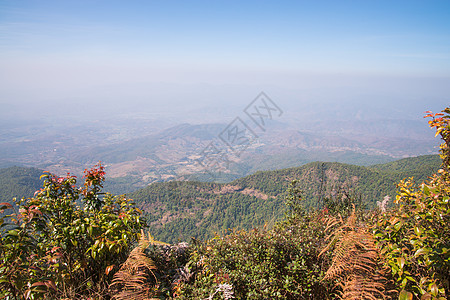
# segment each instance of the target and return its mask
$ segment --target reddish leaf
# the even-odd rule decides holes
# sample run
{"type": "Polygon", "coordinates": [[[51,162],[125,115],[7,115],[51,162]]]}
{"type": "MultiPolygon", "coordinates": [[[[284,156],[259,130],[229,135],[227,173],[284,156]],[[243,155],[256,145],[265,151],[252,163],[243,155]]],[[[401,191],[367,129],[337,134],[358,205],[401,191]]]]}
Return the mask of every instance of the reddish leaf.
{"type": "Polygon", "coordinates": [[[108,266],[105,271],[105,274],[108,275],[114,267],[116,265],[110,265],[112,266],[108,266]]]}
{"type": "Polygon", "coordinates": [[[49,280],[45,282],[46,287],[51,288],[55,290],[57,290],[57,288],[54,282],[50,280],[49,280]]]}
{"type": "Polygon", "coordinates": [[[0,202],[0,207],[2,207],[1,209],[12,208],[14,207],[9,203],[5,202],[1,203],[0,202]],[[4,205],[5,208],[3,208],[4,205]]]}
{"type": "Polygon", "coordinates": [[[36,282],[32,284],[31,287],[40,286],[45,286],[47,285],[43,282],[36,282]]]}

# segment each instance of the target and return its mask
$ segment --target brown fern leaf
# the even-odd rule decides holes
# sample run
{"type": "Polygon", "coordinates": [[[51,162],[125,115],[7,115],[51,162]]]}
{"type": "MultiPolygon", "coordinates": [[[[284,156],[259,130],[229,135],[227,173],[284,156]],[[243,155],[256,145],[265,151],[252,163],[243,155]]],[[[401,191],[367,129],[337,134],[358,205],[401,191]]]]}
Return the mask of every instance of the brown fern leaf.
{"type": "Polygon", "coordinates": [[[376,247],[374,239],[370,232],[364,226],[358,226],[357,217],[355,211],[354,207],[352,214],[345,220],[334,218],[328,222],[330,230],[334,228],[331,234],[327,237],[329,241],[328,245],[321,251],[320,255],[333,248],[332,264],[325,274],[324,280],[338,279],[342,292],[341,297],[345,300],[362,299],[373,300],[386,298],[384,285],[385,279],[383,275],[383,271],[380,267],[378,250],[376,247]]]}
{"type": "Polygon", "coordinates": [[[354,276],[356,277],[350,278],[341,285],[342,289],[342,293],[341,298],[347,300],[377,300],[381,298],[385,299],[384,290],[384,286],[382,283],[374,281],[370,279],[359,276],[354,276]]]}
{"type": "Polygon", "coordinates": [[[146,238],[143,233],[139,242],[139,246],[132,250],[126,261],[124,262],[119,271],[115,274],[112,282],[110,286],[111,289],[115,290],[112,299],[121,300],[128,300],[132,299],[141,300],[147,300],[156,294],[157,286],[153,283],[157,281],[152,271],[156,268],[152,260],[145,255],[144,251],[152,241],[146,238]]]}

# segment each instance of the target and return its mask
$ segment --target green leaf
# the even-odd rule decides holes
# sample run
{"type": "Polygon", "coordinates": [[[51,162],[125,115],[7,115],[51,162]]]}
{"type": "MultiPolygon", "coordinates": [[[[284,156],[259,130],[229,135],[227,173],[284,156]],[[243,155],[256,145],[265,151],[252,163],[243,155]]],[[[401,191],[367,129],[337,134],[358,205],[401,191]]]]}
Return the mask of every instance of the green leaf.
{"type": "Polygon", "coordinates": [[[416,257],[420,255],[424,255],[428,252],[423,248],[418,249],[415,253],[414,256],[415,257],[416,257]]]}
{"type": "Polygon", "coordinates": [[[399,222],[397,223],[393,226],[396,231],[399,231],[401,228],[403,224],[401,223],[403,222],[399,222]]]}
{"type": "Polygon", "coordinates": [[[423,233],[423,229],[422,231],[419,227],[415,226],[414,229],[415,234],[419,236],[423,233]]]}
{"type": "Polygon", "coordinates": [[[8,231],[8,235],[14,236],[18,236],[19,234],[19,230],[17,229],[12,230],[8,231]]]}
{"type": "Polygon", "coordinates": [[[0,279],[0,283],[9,282],[8,278],[1,277],[0,279]]]}

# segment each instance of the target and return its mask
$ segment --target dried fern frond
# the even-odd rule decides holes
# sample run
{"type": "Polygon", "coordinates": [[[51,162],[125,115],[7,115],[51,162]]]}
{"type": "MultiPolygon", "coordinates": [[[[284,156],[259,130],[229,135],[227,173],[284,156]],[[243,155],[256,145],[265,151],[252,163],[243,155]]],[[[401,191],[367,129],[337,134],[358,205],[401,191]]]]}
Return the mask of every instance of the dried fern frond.
{"type": "MultiPolygon", "coordinates": [[[[342,232],[335,236],[336,241],[335,242],[332,261],[332,265],[326,273],[326,279],[331,279],[343,273],[355,273],[356,271],[363,272],[373,272],[376,267],[376,263],[378,255],[377,251],[369,233],[363,232],[347,231],[349,232],[342,232]]],[[[330,247],[325,248],[329,249],[330,247]]]]}
{"type": "Polygon", "coordinates": [[[324,280],[339,279],[339,285],[342,289],[341,297],[346,300],[361,299],[373,300],[382,298],[385,299],[383,270],[379,266],[379,254],[373,236],[364,227],[358,226],[355,208],[353,206],[353,212],[344,222],[341,216],[338,218],[331,218],[327,223],[328,230],[335,228],[332,233],[326,237],[329,241],[326,247],[321,251],[319,255],[333,249],[332,263],[325,275],[324,280]]]}
{"type": "Polygon", "coordinates": [[[152,270],[156,269],[153,261],[145,255],[144,251],[154,240],[147,239],[144,234],[142,234],[139,242],[139,246],[132,250],[126,261],[124,262],[119,271],[115,274],[112,282],[110,288],[118,290],[112,297],[112,299],[123,300],[128,300],[132,299],[141,300],[147,300],[156,294],[156,286],[153,282],[157,280],[152,270]],[[149,280],[152,276],[155,280],[149,280]]]}
{"type": "Polygon", "coordinates": [[[384,291],[384,285],[379,282],[359,276],[354,277],[349,279],[342,284],[341,285],[342,289],[342,293],[341,298],[347,300],[378,300],[380,297],[384,299],[386,297],[382,291],[384,291]]]}

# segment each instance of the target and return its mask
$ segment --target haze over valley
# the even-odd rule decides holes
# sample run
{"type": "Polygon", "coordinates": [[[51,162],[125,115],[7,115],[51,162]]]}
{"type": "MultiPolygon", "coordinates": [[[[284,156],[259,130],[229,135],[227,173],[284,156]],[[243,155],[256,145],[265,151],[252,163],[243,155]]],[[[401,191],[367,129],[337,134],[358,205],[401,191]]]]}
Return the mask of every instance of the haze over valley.
{"type": "MultiPolygon", "coordinates": [[[[94,106],[88,115],[56,114],[52,116],[44,114],[42,119],[39,115],[5,115],[2,120],[0,146],[1,153],[0,166],[5,167],[15,165],[41,168],[61,175],[68,172],[77,174],[100,161],[107,167],[108,178],[125,179],[139,187],[154,182],[189,178],[194,179],[227,181],[250,174],[256,171],[299,166],[312,161],[333,161],[363,165],[382,163],[405,157],[437,153],[438,142],[420,114],[428,104],[422,103],[395,102],[388,106],[377,102],[339,101],[324,101],[319,102],[295,101],[270,96],[272,100],[282,110],[280,115],[276,114],[266,118],[264,131],[244,112],[245,107],[257,96],[258,92],[245,103],[241,96],[241,108],[237,102],[224,103],[219,106],[193,107],[189,110],[164,113],[153,113],[151,107],[143,105],[123,114],[118,111],[106,112],[102,108],[94,106]],[[220,138],[226,128],[237,117],[250,128],[253,136],[245,145],[245,149],[236,155],[220,138]],[[200,176],[208,171],[199,162],[211,141],[230,157],[227,165],[222,165],[217,176],[200,176]]],[[[437,102],[428,106],[437,106],[442,103],[437,102]]]]}

